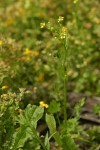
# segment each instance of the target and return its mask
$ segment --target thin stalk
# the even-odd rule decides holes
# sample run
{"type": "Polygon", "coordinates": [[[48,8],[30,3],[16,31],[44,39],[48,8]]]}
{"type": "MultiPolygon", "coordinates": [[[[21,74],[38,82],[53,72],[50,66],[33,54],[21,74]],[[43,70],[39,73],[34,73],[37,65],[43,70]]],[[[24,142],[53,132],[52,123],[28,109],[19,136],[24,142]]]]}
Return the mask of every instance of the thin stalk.
{"type": "MultiPolygon", "coordinates": [[[[67,65],[66,67],[66,60],[66,59],[68,55],[67,48],[68,50],[68,39],[65,39],[64,46],[65,53],[64,57],[63,66],[65,70],[64,79],[63,83],[64,87],[64,121],[66,124],[67,120],[67,102],[68,104],[67,99],[67,93],[68,95],[67,91],[68,81],[68,76],[66,74],[68,71],[68,64],[67,65]]],[[[67,63],[70,63],[68,61],[67,63]]],[[[67,37],[66,36],[66,38],[67,38],[67,37]]]]}
{"type": "Polygon", "coordinates": [[[64,121],[66,124],[67,120],[67,95],[66,91],[67,91],[66,81],[67,81],[65,76],[64,83],[64,121]]]}

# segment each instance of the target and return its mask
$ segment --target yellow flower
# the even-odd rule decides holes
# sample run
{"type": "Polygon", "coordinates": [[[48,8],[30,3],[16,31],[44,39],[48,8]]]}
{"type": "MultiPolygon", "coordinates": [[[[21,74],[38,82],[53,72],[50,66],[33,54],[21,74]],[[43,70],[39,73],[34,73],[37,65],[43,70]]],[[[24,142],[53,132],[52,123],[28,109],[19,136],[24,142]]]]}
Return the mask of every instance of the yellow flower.
{"type": "Polygon", "coordinates": [[[41,23],[40,22],[40,27],[41,29],[45,27],[45,22],[41,23]]]}
{"type": "Polygon", "coordinates": [[[24,52],[24,55],[30,55],[31,53],[31,52],[27,47],[24,52]]]}
{"type": "Polygon", "coordinates": [[[65,17],[59,16],[58,21],[58,22],[62,22],[64,18],[65,17]]]}
{"type": "Polygon", "coordinates": [[[67,29],[67,28],[63,26],[62,28],[62,32],[65,33],[66,33],[67,29]]]}
{"type": "Polygon", "coordinates": [[[5,85],[4,87],[3,85],[1,89],[3,90],[8,89],[8,86],[5,85]]]}
{"type": "Polygon", "coordinates": [[[78,1],[79,0],[74,0],[73,2],[75,5],[78,1]]]}
{"type": "Polygon", "coordinates": [[[40,106],[47,108],[48,108],[48,104],[44,103],[46,102],[40,101],[40,106]]]}
{"type": "Polygon", "coordinates": [[[0,41],[0,46],[4,45],[3,44],[3,41],[1,39],[0,41]]]}
{"type": "Polygon", "coordinates": [[[66,33],[62,33],[64,32],[60,33],[60,37],[61,39],[65,39],[66,37],[66,33]]]}
{"type": "Polygon", "coordinates": [[[44,106],[44,102],[42,101],[40,101],[40,105],[43,106],[44,106]]]}
{"type": "Polygon", "coordinates": [[[48,108],[48,104],[45,104],[44,107],[47,108],[48,108]]]}
{"type": "Polygon", "coordinates": [[[65,39],[67,34],[67,28],[66,27],[62,27],[61,31],[60,36],[61,39],[65,39]]]}

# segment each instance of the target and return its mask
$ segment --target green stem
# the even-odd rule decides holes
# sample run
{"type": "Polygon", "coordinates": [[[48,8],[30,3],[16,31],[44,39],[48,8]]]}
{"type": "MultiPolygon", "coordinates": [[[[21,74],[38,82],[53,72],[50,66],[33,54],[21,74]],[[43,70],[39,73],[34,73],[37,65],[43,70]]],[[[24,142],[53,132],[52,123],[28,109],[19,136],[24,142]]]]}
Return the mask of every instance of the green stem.
{"type": "Polygon", "coordinates": [[[65,124],[67,121],[67,90],[66,81],[67,81],[65,76],[64,83],[64,120],[65,124]]]}
{"type": "Polygon", "coordinates": [[[63,76],[64,80],[63,83],[64,81],[63,85],[64,83],[64,121],[66,124],[67,120],[67,102],[68,104],[67,99],[67,92],[68,80],[68,76],[66,74],[68,71],[69,62],[67,62],[67,67],[66,64],[66,59],[68,56],[68,51],[67,53],[68,45],[68,39],[66,40],[65,38],[64,46],[65,56],[64,54],[63,68],[65,71],[64,78],[63,76]]]}

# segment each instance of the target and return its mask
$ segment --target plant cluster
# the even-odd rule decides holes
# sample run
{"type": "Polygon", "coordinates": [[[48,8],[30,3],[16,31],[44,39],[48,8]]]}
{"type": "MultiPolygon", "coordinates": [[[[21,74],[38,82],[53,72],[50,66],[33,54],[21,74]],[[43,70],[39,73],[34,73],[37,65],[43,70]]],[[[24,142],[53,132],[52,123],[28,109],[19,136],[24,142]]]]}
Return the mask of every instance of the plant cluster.
{"type": "MultiPolygon", "coordinates": [[[[99,0],[95,1],[84,0],[83,2],[76,0],[69,1],[64,0],[60,1],[50,0],[46,1],[38,0],[40,1],[32,0],[20,0],[16,1],[12,0],[6,0],[1,2],[0,11],[0,150],[26,150],[30,149],[39,150],[50,150],[53,142],[56,149],[69,150],[77,150],[82,148],[83,146],[85,150],[89,149],[92,150],[99,150],[100,146],[100,128],[95,126],[86,131],[79,122],[81,110],[85,103],[85,99],[84,98],[79,101],[73,109],[72,116],[70,117],[68,109],[69,109],[68,92],[84,93],[93,96],[100,96],[100,68],[99,64],[100,54],[99,40],[100,34],[100,25],[99,0]],[[39,123],[46,123],[47,129],[46,133],[41,134],[38,130],[39,123]]],[[[95,105],[93,110],[95,114],[100,115],[100,105],[95,105]]]]}

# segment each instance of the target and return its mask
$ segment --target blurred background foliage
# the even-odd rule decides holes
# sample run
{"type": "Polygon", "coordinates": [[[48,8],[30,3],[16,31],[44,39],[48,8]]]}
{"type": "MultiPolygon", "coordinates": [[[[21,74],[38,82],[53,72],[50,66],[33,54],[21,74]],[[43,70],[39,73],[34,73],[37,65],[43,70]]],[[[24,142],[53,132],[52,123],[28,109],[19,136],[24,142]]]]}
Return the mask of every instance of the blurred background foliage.
{"type": "Polygon", "coordinates": [[[32,92],[32,95],[30,101],[32,103],[36,103],[41,100],[48,101],[52,100],[56,96],[54,88],[57,81],[56,78],[56,60],[55,55],[57,50],[62,48],[61,42],[53,38],[52,33],[45,29],[40,29],[40,22],[51,22],[57,25],[57,20],[59,16],[64,16],[64,20],[63,25],[68,27],[70,36],[69,39],[70,39],[69,50],[71,51],[70,60],[70,69],[67,75],[69,76],[68,90],[69,92],[84,93],[88,95],[96,96],[100,96],[100,1],[88,0],[79,1],[77,5],[73,3],[73,0],[36,0],[1,0],[0,3],[0,87],[7,85],[10,89],[15,90],[19,88],[26,88],[32,92]]]}

